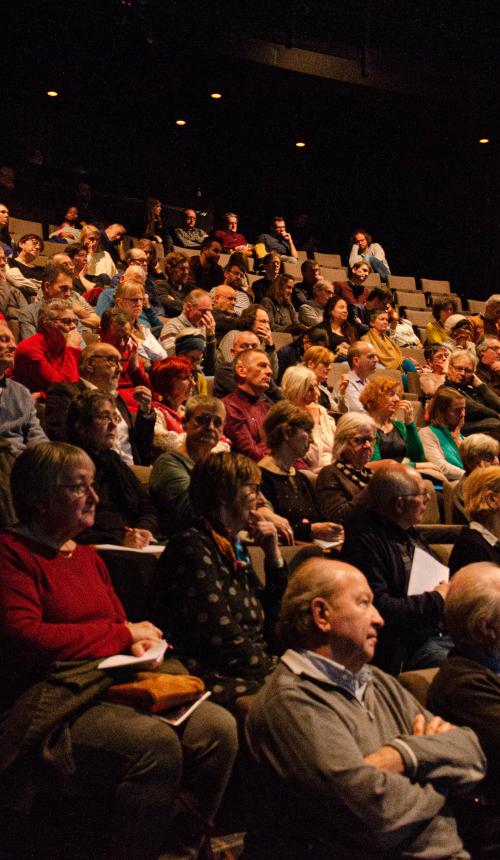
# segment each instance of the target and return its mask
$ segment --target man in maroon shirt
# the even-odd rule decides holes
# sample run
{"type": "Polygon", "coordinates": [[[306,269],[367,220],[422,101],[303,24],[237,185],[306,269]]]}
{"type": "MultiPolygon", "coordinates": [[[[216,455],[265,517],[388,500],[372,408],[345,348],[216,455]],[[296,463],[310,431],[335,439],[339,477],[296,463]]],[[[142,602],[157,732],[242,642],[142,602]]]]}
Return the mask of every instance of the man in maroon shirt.
{"type": "Polygon", "coordinates": [[[272,379],[272,371],[268,357],[265,352],[259,349],[251,349],[240,353],[235,360],[235,374],[237,386],[235,391],[223,398],[226,409],[225,433],[233,443],[233,450],[244,454],[257,461],[269,451],[264,440],[263,422],[272,403],[264,396],[272,379]]]}

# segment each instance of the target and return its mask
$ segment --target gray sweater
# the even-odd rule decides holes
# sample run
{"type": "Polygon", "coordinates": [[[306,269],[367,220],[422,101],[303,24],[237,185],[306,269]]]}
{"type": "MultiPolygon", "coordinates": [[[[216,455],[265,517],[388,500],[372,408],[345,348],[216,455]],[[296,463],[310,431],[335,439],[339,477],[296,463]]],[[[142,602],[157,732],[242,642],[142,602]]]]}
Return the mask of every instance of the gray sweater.
{"type": "Polygon", "coordinates": [[[424,713],[427,721],[432,717],[392,678],[374,667],[361,701],[331,680],[311,663],[305,654],[288,650],[262,690],[254,698],[247,721],[247,737],[252,752],[260,767],[260,784],[266,788],[267,826],[286,832],[287,821],[299,837],[317,845],[317,857],[327,845],[330,853],[324,856],[347,857],[351,860],[371,858],[465,858],[469,856],[463,848],[454,819],[447,805],[447,797],[472,789],[485,775],[485,759],[475,735],[470,729],[456,728],[442,734],[414,737],[411,724],[418,713],[424,713]],[[386,744],[393,746],[401,753],[406,769],[405,775],[384,772],[364,762],[364,758],[386,744]]]}

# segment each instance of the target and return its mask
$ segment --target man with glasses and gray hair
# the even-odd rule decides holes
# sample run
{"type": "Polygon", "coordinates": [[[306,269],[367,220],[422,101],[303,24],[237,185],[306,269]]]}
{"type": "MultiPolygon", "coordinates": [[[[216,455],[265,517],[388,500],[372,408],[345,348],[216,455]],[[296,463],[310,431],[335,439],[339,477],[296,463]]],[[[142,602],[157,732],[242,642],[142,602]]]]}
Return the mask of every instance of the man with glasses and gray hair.
{"type": "Polygon", "coordinates": [[[432,556],[431,549],[414,528],[422,521],[429,497],[425,483],[419,472],[413,468],[396,462],[391,462],[378,469],[368,483],[362,504],[355,506],[351,516],[345,523],[345,543],[341,557],[363,571],[374,593],[375,605],[384,617],[385,627],[381,634],[375,663],[386,671],[396,675],[404,668],[424,668],[439,665],[445,658],[451,643],[443,637],[442,628],[444,601],[448,588],[448,582],[439,583],[433,591],[408,596],[408,585],[415,551],[417,547],[432,556]]]}
{"type": "Polygon", "coordinates": [[[500,396],[500,338],[491,335],[487,335],[480,341],[476,345],[476,352],[478,359],[478,365],[476,371],[478,378],[491,388],[497,396],[500,396]]]}

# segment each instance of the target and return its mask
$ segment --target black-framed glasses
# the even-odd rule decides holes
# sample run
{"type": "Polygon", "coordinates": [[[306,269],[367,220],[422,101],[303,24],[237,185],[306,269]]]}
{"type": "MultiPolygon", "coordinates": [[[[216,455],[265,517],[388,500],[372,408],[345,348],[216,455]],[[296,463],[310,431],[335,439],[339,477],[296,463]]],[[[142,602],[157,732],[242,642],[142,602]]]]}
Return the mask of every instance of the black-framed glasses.
{"type": "Polygon", "coordinates": [[[376,437],[369,435],[361,435],[351,438],[353,443],[358,446],[362,445],[368,442],[373,445],[374,445],[376,441],[376,437]]]}
{"type": "Polygon", "coordinates": [[[208,427],[212,424],[217,429],[221,429],[223,425],[224,421],[221,416],[208,413],[202,413],[202,414],[194,416],[193,419],[198,426],[208,427]]]}

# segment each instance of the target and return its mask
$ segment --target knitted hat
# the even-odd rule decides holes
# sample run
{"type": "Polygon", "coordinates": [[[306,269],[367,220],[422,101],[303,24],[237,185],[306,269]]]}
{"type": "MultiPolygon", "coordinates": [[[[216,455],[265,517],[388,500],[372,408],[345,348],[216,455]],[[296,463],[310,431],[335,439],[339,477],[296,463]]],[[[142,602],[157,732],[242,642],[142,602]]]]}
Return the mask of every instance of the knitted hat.
{"type": "Polygon", "coordinates": [[[451,314],[445,321],[444,325],[445,329],[449,332],[453,331],[454,329],[462,326],[465,324],[472,330],[473,327],[471,323],[468,318],[461,314],[451,314]]]}

